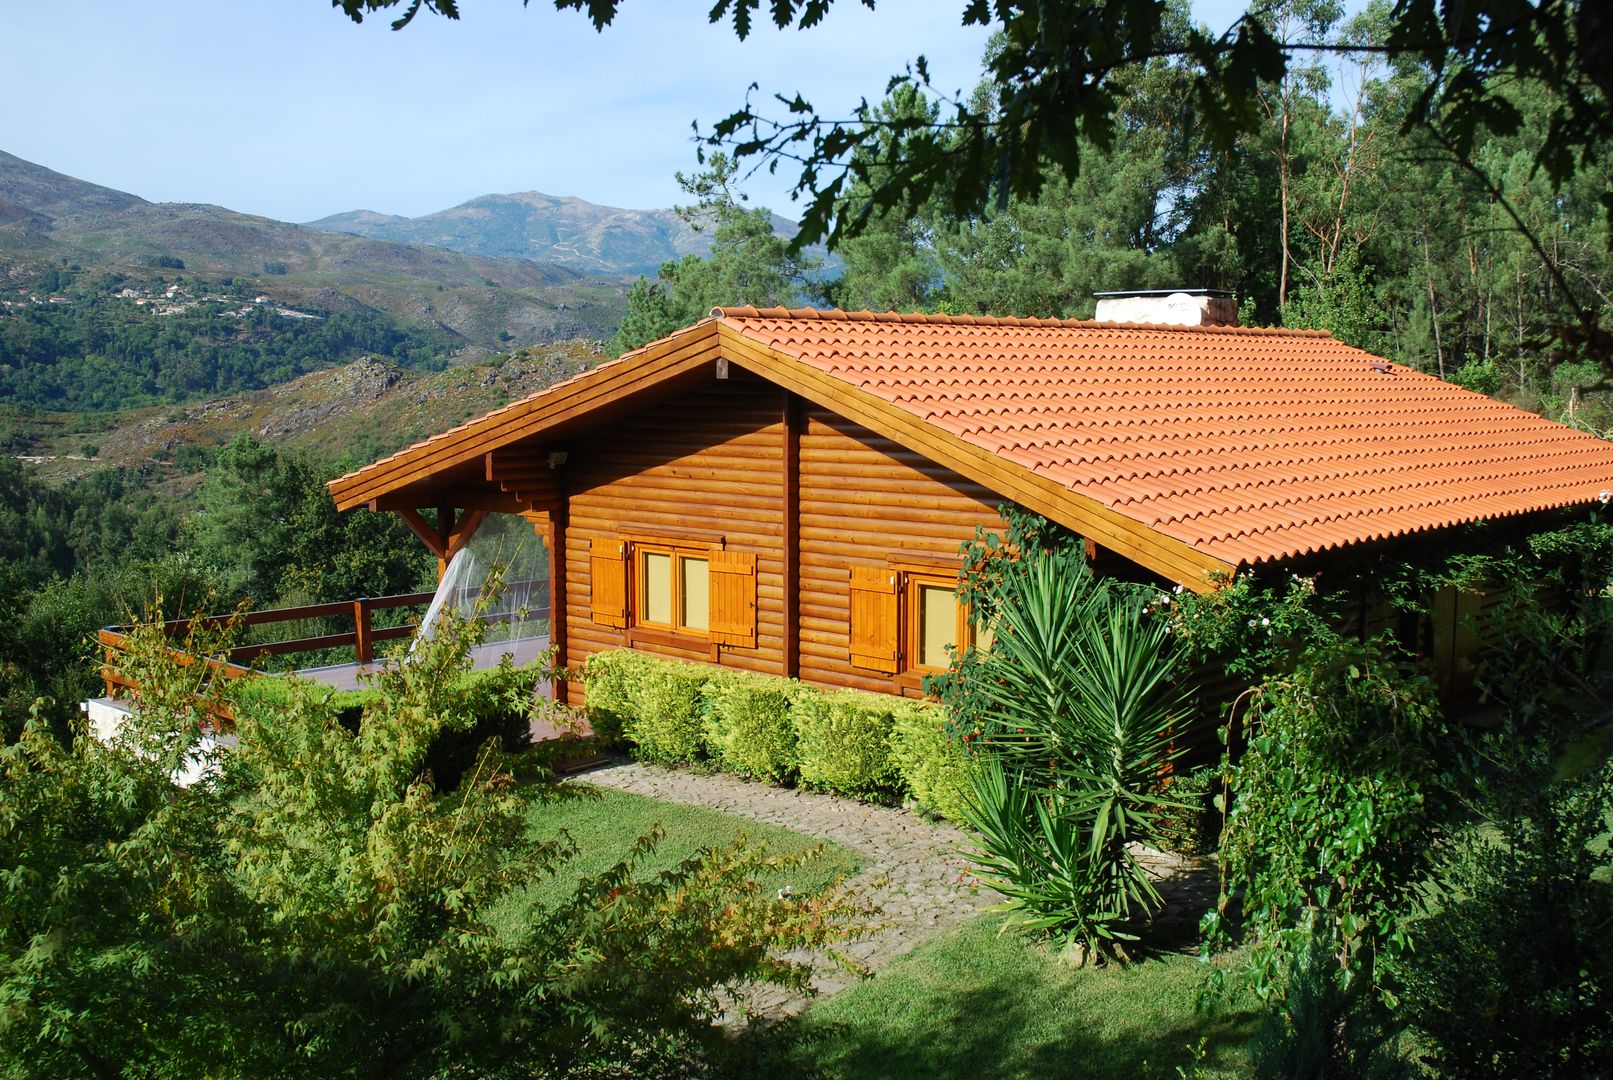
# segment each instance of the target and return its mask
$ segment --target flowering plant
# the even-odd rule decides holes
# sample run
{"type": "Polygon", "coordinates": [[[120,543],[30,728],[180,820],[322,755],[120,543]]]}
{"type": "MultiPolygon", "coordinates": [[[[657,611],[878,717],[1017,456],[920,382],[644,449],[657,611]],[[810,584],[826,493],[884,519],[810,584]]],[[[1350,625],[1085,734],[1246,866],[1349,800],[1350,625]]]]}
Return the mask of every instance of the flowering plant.
{"type": "Polygon", "coordinates": [[[1159,592],[1149,604],[1148,612],[1167,621],[1169,633],[1195,664],[1222,663],[1228,675],[1251,679],[1289,667],[1296,656],[1329,634],[1335,600],[1320,592],[1318,578],[1291,573],[1278,580],[1263,579],[1246,570],[1233,576],[1224,574],[1212,579],[1219,587],[1205,594],[1188,593],[1179,586],[1172,592],[1159,592]]]}

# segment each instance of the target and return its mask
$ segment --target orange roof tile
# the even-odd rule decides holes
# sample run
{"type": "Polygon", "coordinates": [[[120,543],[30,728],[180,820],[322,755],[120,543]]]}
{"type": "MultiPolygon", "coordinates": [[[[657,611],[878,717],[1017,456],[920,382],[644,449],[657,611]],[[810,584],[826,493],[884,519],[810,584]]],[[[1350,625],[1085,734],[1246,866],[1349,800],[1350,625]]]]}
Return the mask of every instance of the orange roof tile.
{"type": "Polygon", "coordinates": [[[711,314],[748,339],[824,372],[936,427],[1226,563],[1254,564],[1465,523],[1594,502],[1613,485],[1613,444],[1402,366],[1385,363],[1322,332],[1229,327],[1185,328],[1054,320],[729,307],[711,314]]]}

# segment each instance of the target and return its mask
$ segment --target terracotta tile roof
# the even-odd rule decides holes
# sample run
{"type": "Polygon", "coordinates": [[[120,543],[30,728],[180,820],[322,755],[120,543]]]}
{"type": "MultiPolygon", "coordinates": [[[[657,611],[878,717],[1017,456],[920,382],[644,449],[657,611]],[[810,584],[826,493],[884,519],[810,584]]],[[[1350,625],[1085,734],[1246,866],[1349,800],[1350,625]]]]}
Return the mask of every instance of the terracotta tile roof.
{"type": "Polygon", "coordinates": [[[1593,503],[1613,484],[1613,444],[1338,342],[1323,332],[1242,328],[1182,328],[1054,320],[719,308],[712,315],[747,338],[850,384],[924,421],[1224,562],[1253,564],[1480,520],[1593,503]]]}

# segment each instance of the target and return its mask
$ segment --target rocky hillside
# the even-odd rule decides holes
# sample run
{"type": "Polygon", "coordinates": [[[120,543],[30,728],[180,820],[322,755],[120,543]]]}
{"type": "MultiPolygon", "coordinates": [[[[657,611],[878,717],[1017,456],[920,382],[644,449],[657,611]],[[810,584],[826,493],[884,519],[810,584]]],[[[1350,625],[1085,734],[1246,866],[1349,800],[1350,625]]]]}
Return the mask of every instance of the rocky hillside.
{"type": "Polygon", "coordinates": [[[0,151],[0,284],[30,281],[46,267],[66,264],[133,273],[181,269],[192,276],[248,282],[288,302],[334,311],[350,304],[384,312],[408,327],[433,331],[448,345],[482,351],[578,337],[608,337],[625,311],[626,280],[589,277],[576,269],[518,258],[496,258],[309,228],[208,205],[156,203],[69,177],[0,151]]]}
{"type": "Polygon", "coordinates": [[[185,473],[205,460],[206,453],[247,432],[262,442],[303,450],[330,461],[363,464],[582,371],[607,357],[600,342],[571,341],[526,349],[436,373],[422,374],[368,359],[314,373],[262,391],[187,405],[131,410],[115,414],[56,414],[0,416],[7,452],[26,461],[48,479],[63,480],[106,468],[185,473]]]}

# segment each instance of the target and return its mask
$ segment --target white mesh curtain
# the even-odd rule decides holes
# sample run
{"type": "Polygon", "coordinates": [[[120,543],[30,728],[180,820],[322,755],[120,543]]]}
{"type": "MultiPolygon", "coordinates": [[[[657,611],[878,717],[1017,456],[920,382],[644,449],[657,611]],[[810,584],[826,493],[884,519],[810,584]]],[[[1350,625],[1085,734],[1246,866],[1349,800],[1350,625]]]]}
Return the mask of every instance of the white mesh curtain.
{"type": "Polygon", "coordinates": [[[490,514],[465,546],[451,559],[421,624],[416,640],[430,640],[444,613],[451,610],[463,618],[477,617],[488,623],[480,652],[492,647],[545,640],[549,630],[548,550],[544,541],[524,518],[507,514],[490,514]],[[489,589],[490,581],[501,574],[502,586],[495,592],[489,589]]]}

